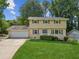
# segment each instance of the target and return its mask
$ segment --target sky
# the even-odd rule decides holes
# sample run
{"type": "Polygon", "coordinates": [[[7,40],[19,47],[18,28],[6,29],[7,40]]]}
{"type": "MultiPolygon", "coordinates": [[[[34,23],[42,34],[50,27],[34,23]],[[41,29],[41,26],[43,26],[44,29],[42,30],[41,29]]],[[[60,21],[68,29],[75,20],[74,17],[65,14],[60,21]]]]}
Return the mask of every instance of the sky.
{"type": "Polygon", "coordinates": [[[7,3],[9,3],[9,5],[4,11],[4,13],[6,20],[11,20],[16,19],[16,17],[20,15],[20,11],[19,13],[20,8],[24,3],[26,0],[7,0],[7,3]]]}
{"type": "MultiPolygon", "coordinates": [[[[20,16],[20,12],[18,11],[20,11],[20,7],[27,1],[25,0],[9,0],[5,1],[10,4],[9,5],[4,11],[5,19],[8,20],[12,20],[16,19],[16,17],[20,16]]],[[[44,0],[39,0],[42,1],[44,0]]]]}

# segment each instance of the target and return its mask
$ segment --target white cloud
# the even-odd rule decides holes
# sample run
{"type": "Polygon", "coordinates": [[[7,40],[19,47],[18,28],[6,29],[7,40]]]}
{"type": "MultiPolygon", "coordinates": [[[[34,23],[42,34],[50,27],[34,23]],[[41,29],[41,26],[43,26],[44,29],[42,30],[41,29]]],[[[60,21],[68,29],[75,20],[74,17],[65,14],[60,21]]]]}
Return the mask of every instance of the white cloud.
{"type": "Polygon", "coordinates": [[[16,3],[15,5],[14,0],[7,0],[6,3],[9,3],[9,7],[8,5],[7,9],[10,10],[11,14],[14,15],[16,14],[14,10],[16,6],[16,3]]]}
{"type": "Polygon", "coordinates": [[[15,16],[16,13],[13,11],[11,11],[11,14],[15,16]]]}
{"type": "Polygon", "coordinates": [[[7,3],[9,3],[9,7],[8,5],[7,9],[12,9],[13,10],[14,9],[16,5],[15,6],[14,0],[7,0],[6,4],[7,3]]]}

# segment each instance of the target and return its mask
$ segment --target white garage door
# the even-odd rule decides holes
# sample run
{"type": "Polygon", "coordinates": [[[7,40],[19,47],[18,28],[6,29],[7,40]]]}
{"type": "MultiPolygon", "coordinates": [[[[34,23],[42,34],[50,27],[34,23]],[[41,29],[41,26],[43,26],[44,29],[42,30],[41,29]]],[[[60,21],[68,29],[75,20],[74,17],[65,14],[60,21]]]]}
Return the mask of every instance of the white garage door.
{"type": "Polygon", "coordinates": [[[24,38],[28,37],[28,32],[11,32],[10,35],[10,37],[17,38],[24,38]]]}

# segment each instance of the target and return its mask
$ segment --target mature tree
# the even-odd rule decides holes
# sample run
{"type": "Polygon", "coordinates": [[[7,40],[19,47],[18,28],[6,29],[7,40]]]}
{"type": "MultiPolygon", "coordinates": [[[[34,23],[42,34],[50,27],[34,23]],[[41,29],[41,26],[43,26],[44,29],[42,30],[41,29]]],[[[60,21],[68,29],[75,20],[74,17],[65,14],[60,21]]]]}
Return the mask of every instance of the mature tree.
{"type": "Polygon", "coordinates": [[[51,8],[53,12],[54,10],[54,14],[57,16],[66,17],[70,17],[71,15],[75,15],[75,11],[77,8],[76,7],[76,1],[74,0],[56,0],[52,1],[52,3],[51,8]],[[74,10],[74,9],[75,9],[75,10],[74,10]]]}
{"type": "Polygon", "coordinates": [[[37,1],[39,0],[27,0],[26,2],[21,8],[20,13],[21,11],[21,16],[19,17],[22,22],[24,22],[24,25],[26,21],[28,23],[27,17],[28,19],[28,17],[32,17],[36,16],[34,17],[38,16],[38,17],[42,16],[43,11],[42,10],[39,2],[37,1]]]}
{"type": "Polygon", "coordinates": [[[25,19],[21,17],[17,17],[17,21],[16,21],[18,25],[28,25],[28,19],[27,18],[25,19]]]}
{"type": "Polygon", "coordinates": [[[1,32],[7,34],[7,30],[6,29],[10,27],[10,24],[6,21],[8,20],[2,20],[2,28],[1,32]]]}
{"type": "Polygon", "coordinates": [[[78,1],[76,0],[52,0],[52,6],[51,4],[50,9],[54,12],[55,16],[61,17],[65,17],[71,19],[68,21],[68,25],[66,26],[68,26],[68,30],[66,31],[70,31],[72,28],[72,23],[71,22],[73,18],[73,16],[76,16],[74,15],[78,16],[79,12],[78,13],[79,9],[78,11],[78,5],[77,7],[78,1]]]}
{"type": "Polygon", "coordinates": [[[3,25],[2,21],[4,18],[3,12],[4,10],[8,5],[6,2],[6,0],[0,0],[0,33],[2,33],[2,29],[3,31],[2,26],[3,25]]]}
{"type": "Polygon", "coordinates": [[[17,20],[7,20],[7,21],[10,26],[15,25],[17,25],[17,23],[18,25],[17,20]]]}
{"type": "Polygon", "coordinates": [[[44,0],[41,4],[41,6],[43,13],[44,18],[45,16],[48,10],[49,11],[50,11],[49,7],[51,4],[48,0],[44,0]]]}
{"type": "Polygon", "coordinates": [[[72,20],[74,16],[77,16],[79,20],[79,0],[50,0],[53,2],[50,3],[46,0],[44,0],[42,5],[39,5],[41,4],[37,1],[39,0],[27,0],[25,4],[22,6],[20,12],[21,12],[21,16],[17,19],[21,20],[19,22],[19,24],[23,24],[28,23],[27,18],[30,16],[38,16],[38,17],[43,15],[43,13],[45,9],[46,8],[47,8],[52,11],[53,14],[57,17],[63,17],[71,19],[69,20],[68,23],[67,27],[68,25],[68,30],[66,31],[70,31],[73,27],[71,26],[73,25],[72,20]],[[43,9],[43,7],[44,7],[44,8],[43,9]]]}

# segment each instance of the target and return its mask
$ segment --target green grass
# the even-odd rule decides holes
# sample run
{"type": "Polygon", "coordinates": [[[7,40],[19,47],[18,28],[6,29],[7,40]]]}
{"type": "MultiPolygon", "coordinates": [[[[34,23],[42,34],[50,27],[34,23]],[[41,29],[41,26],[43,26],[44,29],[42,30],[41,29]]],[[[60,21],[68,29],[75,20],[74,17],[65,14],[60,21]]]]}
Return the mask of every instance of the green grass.
{"type": "Polygon", "coordinates": [[[66,43],[53,41],[29,41],[25,42],[23,46],[19,49],[13,57],[13,59],[79,59],[79,45],[78,44],[76,45],[66,43]]]}

